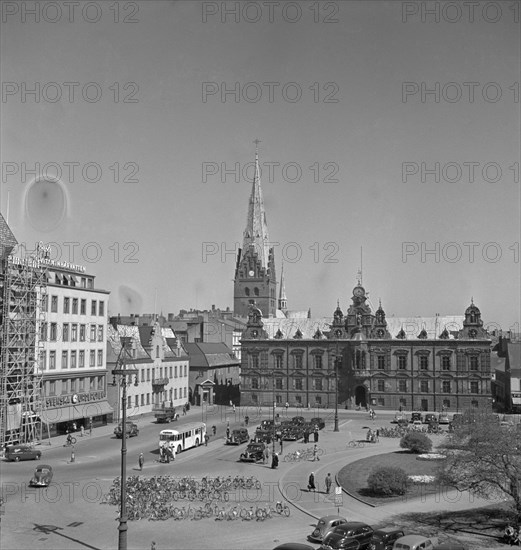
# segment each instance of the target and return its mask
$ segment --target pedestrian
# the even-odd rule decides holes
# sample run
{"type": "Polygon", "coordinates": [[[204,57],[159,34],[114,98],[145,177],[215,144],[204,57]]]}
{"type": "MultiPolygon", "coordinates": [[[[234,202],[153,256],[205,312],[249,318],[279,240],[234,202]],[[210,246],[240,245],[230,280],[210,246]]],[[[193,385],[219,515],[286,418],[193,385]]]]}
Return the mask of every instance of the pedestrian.
{"type": "Polygon", "coordinates": [[[330,494],[331,484],[332,486],[332,480],[331,475],[332,474],[328,473],[325,479],[326,493],[326,494],[330,494]]]}
{"type": "Polygon", "coordinates": [[[249,417],[247,414],[245,417],[245,425],[247,428],[249,421],[249,417]]]}
{"type": "Polygon", "coordinates": [[[205,438],[204,436],[205,442],[205,446],[208,446],[209,436],[208,434],[205,434],[205,438]]]}
{"type": "Polygon", "coordinates": [[[143,453],[140,453],[138,460],[139,467],[140,471],[142,471],[144,464],[144,457],[143,453]]]}
{"type": "Polygon", "coordinates": [[[232,404],[233,411],[235,414],[236,410],[235,404],[232,404]]]}
{"type": "Polygon", "coordinates": [[[216,435],[216,427],[214,424],[212,427],[212,431],[214,436],[216,435]]]}
{"type": "Polygon", "coordinates": [[[315,429],[314,432],[314,443],[317,443],[319,439],[319,436],[318,429],[315,429]]]}
{"type": "Polygon", "coordinates": [[[280,451],[282,455],[283,449],[283,439],[281,436],[280,443],[280,451]]]}
{"type": "Polygon", "coordinates": [[[175,460],[176,456],[176,452],[175,445],[173,441],[171,441],[169,445],[171,446],[169,448],[172,460],[175,460]]]}
{"type": "Polygon", "coordinates": [[[184,405],[183,408],[183,416],[186,415],[186,405],[184,405]]]}
{"type": "Polygon", "coordinates": [[[77,431],[77,426],[76,422],[73,422],[73,432],[77,431]]]}
{"type": "Polygon", "coordinates": [[[313,461],[317,460],[318,462],[320,459],[318,455],[318,448],[316,444],[315,444],[313,448],[313,461]]]}
{"type": "Polygon", "coordinates": [[[226,429],[226,435],[227,441],[230,437],[230,429],[228,426],[226,429]]]}
{"type": "Polygon", "coordinates": [[[230,407],[233,407],[233,403],[231,399],[229,403],[230,407]]]}
{"type": "Polygon", "coordinates": [[[89,435],[92,435],[92,431],[93,427],[92,419],[90,419],[89,422],[89,428],[90,432],[89,435]]]}
{"type": "Polygon", "coordinates": [[[371,440],[372,430],[370,429],[368,429],[368,431],[366,435],[366,441],[370,442],[371,440]]]}
{"type": "Polygon", "coordinates": [[[286,410],[286,414],[287,412],[288,414],[289,404],[287,401],[285,405],[286,410]]]}
{"type": "Polygon", "coordinates": [[[376,442],[379,442],[379,435],[380,431],[378,428],[376,431],[376,442]]]}
{"type": "Polygon", "coordinates": [[[85,433],[85,430],[83,425],[82,424],[80,429],[81,431],[81,437],[83,437],[85,433]]]}
{"type": "Polygon", "coordinates": [[[278,454],[276,453],[274,453],[272,457],[272,463],[271,467],[272,469],[276,469],[278,466],[279,461],[278,454]]]}
{"type": "Polygon", "coordinates": [[[267,446],[265,446],[265,448],[263,452],[263,464],[264,464],[269,461],[269,447],[267,446]]]}
{"type": "Polygon", "coordinates": [[[164,449],[161,445],[159,452],[160,458],[160,462],[163,463],[165,462],[164,455],[164,449]]]}
{"type": "Polygon", "coordinates": [[[315,482],[314,472],[311,472],[311,473],[308,480],[308,491],[316,491],[315,482]]]}
{"type": "Polygon", "coordinates": [[[304,442],[306,445],[309,441],[309,431],[306,429],[304,433],[304,442]]]}

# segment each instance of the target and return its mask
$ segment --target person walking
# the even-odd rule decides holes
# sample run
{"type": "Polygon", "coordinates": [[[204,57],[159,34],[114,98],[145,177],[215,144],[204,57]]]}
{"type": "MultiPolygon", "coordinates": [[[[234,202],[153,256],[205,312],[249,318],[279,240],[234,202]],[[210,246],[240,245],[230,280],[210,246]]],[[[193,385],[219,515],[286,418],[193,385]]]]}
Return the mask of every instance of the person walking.
{"type": "Polygon", "coordinates": [[[83,425],[82,424],[80,428],[81,434],[80,433],[81,437],[84,437],[85,431],[85,429],[83,425]]]}
{"type": "Polygon", "coordinates": [[[169,445],[169,448],[172,460],[175,460],[176,456],[176,452],[175,445],[173,441],[171,441],[169,445]]]}
{"type": "Polygon", "coordinates": [[[92,419],[90,419],[89,422],[89,433],[90,431],[89,435],[91,436],[92,435],[92,431],[93,427],[92,419]]]}
{"type": "Polygon", "coordinates": [[[317,443],[319,439],[319,435],[318,430],[319,429],[315,428],[314,433],[314,443],[317,443]]]}
{"type": "Polygon", "coordinates": [[[186,405],[184,405],[183,408],[183,416],[186,415],[186,405]]]}
{"type": "Polygon", "coordinates": [[[308,490],[311,491],[315,492],[316,490],[314,473],[312,471],[308,479],[308,490]]]}
{"type": "Polygon", "coordinates": [[[271,468],[273,469],[277,469],[279,461],[278,455],[277,453],[273,453],[272,460],[271,468]]]}
{"type": "Polygon", "coordinates": [[[315,444],[313,448],[313,461],[317,460],[318,462],[320,459],[318,455],[318,448],[316,444],[315,444]]]}
{"type": "Polygon", "coordinates": [[[204,436],[205,442],[205,446],[208,446],[209,436],[208,434],[205,434],[205,438],[204,436]]]}
{"type": "Polygon", "coordinates": [[[283,451],[283,439],[281,436],[280,443],[280,452],[282,455],[283,451]]]}
{"type": "Polygon", "coordinates": [[[325,479],[326,494],[330,494],[330,490],[332,485],[332,480],[331,475],[332,474],[328,473],[325,479]]]}
{"type": "Polygon", "coordinates": [[[143,453],[140,453],[138,460],[139,468],[141,472],[143,470],[144,462],[144,457],[143,453]]]}
{"type": "Polygon", "coordinates": [[[226,429],[226,439],[228,440],[230,437],[230,430],[229,425],[226,429]]]}
{"type": "Polygon", "coordinates": [[[249,420],[249,416],[247,414],[244,418],[245,422],[245,426],[248,427],[249,420]]]}

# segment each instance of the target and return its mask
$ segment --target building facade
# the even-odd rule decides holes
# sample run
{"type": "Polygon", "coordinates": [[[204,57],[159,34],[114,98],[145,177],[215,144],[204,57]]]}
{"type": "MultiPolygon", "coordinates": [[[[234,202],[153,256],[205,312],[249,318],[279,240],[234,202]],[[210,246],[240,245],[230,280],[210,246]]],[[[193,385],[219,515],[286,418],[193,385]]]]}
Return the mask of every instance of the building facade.
{"type": "Polygon", "coordinates": [[[137,376],[131,380],[127,388],[126,410],[129,417],[153,412],[154,408],[160,408],[163,404],[182,408],[188,400],[189,358],[182,344],[170,328],[161,327],[156,321],[153,325],[108,325],[107,351],[108,355],[107,369],[109,381],[108,390],[109,401],[115,411],[115,420],[119,421],[121,417],[121,394],[120,379],[112,377],[112,371],[116,366],[119,358],[132,368],[138,371],[137,376]],[[121,348],[126,338],[129,342],[128,353],[121,354],[121,348]]]}
{"type": "Polygon", "coordinates": [[[387,318],[381,305],[373,314],[364,289],[360,283],[353,290],[352,302],[345,314],[338,305],[332,319],[286,319],[264,319],[259,308],[252,305],[242,340],[241,385],[241,405],[289,404],[293,406],[333,408],[337,403],[341,408],[374,407],[397,410],[454,411],[472,407],[491,406],[490,340],[483,326],[479,309],[472,302],[460,322],[454,318],[417,319],[415,335],[404,329],[405,319],[387,318]]]}

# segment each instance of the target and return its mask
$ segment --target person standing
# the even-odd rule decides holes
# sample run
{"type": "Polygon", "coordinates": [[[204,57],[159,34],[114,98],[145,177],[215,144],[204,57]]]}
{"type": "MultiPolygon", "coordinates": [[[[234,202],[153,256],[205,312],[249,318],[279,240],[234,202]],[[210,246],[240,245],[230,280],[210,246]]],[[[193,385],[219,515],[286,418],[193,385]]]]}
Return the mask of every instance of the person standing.
{"type": "Polygon", "coordinates": [[[330,494],[330,490],[332,485],[332,480],[331,475],[332,474],[328,473],[325,479],[326,494],[330,494]]]}
{"type": "Polygon", "coordinates": [[[278,466],[279,461],[277,453],[273,453],[272,459],[272,463],[271,467],[272,469],[276,469],[278,466]]]}
{"type": "Polygon", "coordinates": [[[283,439],[281,436],[280,443],[280,452],[282,455],[283,451],[283,439]]]}
{"type": "Polygon", "coordinates": [[[308,490],[311,491],[316,491],[315,481],[314,472],[311,472],[311,473],[308,479],[308,490]]]}
{"type": "Polygon", "coordinates": [[[319,429],[315,428],[314,433],[314,443],[317,443],[319,438],[319,435],[318,430],[319,429]]]}
{"type": "Polygon", "coordinates": [[[205,434],[204,438],[205,440],[205,446],[208,446],[209,436],[208,434],[205,434]]]}
{"type": "Polygon", "coordinates": [[[318,455],[318,448],[316,444],[315,444],[313,448],[313,461],[317,460],[318,462],[320,459],[318,455]]]}
{"type": "Polygon", "coordinates": [[[90,434],[89,432],[90,437],[92,435],[92,431],[93,427],[92,419],[90,419],[89,422],[89,428],[90,434]]]}
{"type": "Polygon", "coordinates": [[[143,470],[144,462],[144,457],[143,453],[140,453],[138,460],[139,468],[141,472],[143,470]]]}
{"type": "Polygon", "coordinates": [[[82,424],[80,429],[81,433],[81,437],[83,437],[85,433],[85,430],[83,424],[82,424]]]}

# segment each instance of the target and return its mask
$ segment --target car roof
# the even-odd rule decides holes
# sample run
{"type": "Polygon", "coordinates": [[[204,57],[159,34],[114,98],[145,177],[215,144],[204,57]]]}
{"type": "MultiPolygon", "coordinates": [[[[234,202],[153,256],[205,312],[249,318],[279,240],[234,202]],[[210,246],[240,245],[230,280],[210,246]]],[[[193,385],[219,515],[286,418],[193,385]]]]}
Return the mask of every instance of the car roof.
{"type": "Polygon", "coordinates": [[[314,547],[305,544],[289,542],[290,543],[284,543],[276,547],[274,550],[314,550],[314,547]]]}
{"type": "Polygon", "coordinates": [[[319,519],[319,521],[322,521],[326,523],[330,521],[341,519],[345,521],[347,521],[346,519],[340,516],[336,515],[327,515],[329,516],[324,516],[319,519]]]}
{"type": "Polygon", "coordinates": [[[401,537],[394,542],[399,543],[405,543],[409,545],[411,545],[423,542],[426,540],[432,540],[428,537],[426,537],[422,535],[412,534],[408,535],[406,535],[402,537],[401,537]]]}
{"type": "Polygon", "coordinates": [[[377,536],[380,535],[384,535],[391,534],[397,532],[401,532],[405,531],[401,528],[391,527],[383,527],[385,528],[380,528],[375,530],[373,534],[377,536]]]}
{"type": "Polygon", "coordinates": [[[41,470],[45,469],[52,470],[52,467],[49,465],[45,464],[41,464],[35,469],[37,470],[41,470]]]}

